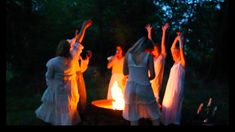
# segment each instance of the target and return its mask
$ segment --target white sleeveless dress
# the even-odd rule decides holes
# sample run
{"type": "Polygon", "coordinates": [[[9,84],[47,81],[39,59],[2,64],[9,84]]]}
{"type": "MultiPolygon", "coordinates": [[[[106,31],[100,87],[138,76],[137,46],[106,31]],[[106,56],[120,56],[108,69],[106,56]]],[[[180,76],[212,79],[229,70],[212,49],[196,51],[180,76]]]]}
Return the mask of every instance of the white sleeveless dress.
{"type": "Polygon", "coordinates": [[[142,61],[140,64],[136,65],[133,59],[131,54],[129,54],[127,58],[129,71],[128,80],[126,86],[126,88],[124,94],[125,106],[123,112],[123,118],[130,121],[136,121],[140,119],[141,118],[149,118],[153,120],[158,119],[159,119],[158,105],[157,105],[151,85],[148,76],[148,71],[147,64],[148,58],[150,54],[145,53],[142,61]]]}
{"type": "Polygon", "coordinates": [[[180,125],[181,116],[182,102],[183,104],[184,86],[185,70],[183,67],[180,63],[177,63],[172,66],[167,84],[163,100],[162,107],[161,119],[164,125],[172,124],[179,125],[180,125]]]}

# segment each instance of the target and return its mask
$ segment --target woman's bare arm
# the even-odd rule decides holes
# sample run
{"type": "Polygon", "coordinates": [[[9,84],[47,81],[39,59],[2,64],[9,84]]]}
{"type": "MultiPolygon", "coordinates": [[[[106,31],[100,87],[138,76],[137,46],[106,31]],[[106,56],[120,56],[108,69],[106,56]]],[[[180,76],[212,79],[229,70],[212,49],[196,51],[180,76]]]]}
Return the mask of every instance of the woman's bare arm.
{"type": "Polygon", "coordinates": [[[180,34],[179,39],[180,51],[181,63],[184,68],[186,65],[185,57],[183,45],[183,36],[181,35],[180,34]]]}
{"type": "Polygon", "coordinates": [[[77,41],[80,43],[81,43],[83,39],[87,28],[91,26],[92,25],[92,21],[90,20],[86,20],[88,21],[84,21],[80,31],[77,37],[77,41]]]}
{"type": "Polygon", "coordinates": [[[168,30],[169,25],[167,22],[162,28],[162,34],[161,47],[161,53],[164,57],[165,59],[167,54],[166,49],[165,39],[166,33],[167,28],[168,30]]]}

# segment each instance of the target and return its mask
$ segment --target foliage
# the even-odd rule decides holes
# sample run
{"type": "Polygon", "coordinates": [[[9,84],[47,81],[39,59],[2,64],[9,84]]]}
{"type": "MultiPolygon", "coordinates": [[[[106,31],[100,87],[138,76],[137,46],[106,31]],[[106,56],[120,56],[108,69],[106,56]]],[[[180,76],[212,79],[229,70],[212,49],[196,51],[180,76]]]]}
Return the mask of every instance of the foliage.
{"type": "MultiPolygon", "coordinates": [[[[6,0],[7,43],[6,64],[6,74],[7,90],[14,92],[8,95],[13,97],[24,96],[23,87],[25,91],[32,90],[27,93],[30,94],[35,93],[40,94],[45,88],[45,83],[44,76],[46,69],[45,65],[47,61],[55,55],[55,50],[59,41],[62,39],[72,38],[76,28],[80,28],[83,21],[87,19],[92,19],[94,23],[87,31],[83,43],[85,46],[85,50],[90,50],[94,53],[89,65],[97,68],[91,73],[93,76],[89,82],[88,87],[96,86],[96,81],[103,82],[99,88],[107,87],[107,57],[114,54],[116,44],[123,44],[126,50],[145,33],[144,25],[151,23],[155,29],[154,41],[159,43],[161,40],[161,26],[168,21],[170,25],[166,35],[166,44],[168,55],[166,61],[165,73],[167,76],[173,62],[171,58],[170,48],[177,31],[182,31],[185,38],[185,51],[187,63],[187,71],[186,78],[190,80],[202,79],[221,80],[222,79],[227,80],[228,66],[229,64],[226,58],[229,58],[228,47],[228,35],[226,34],[228,27],[228,14],[229,2],[222,0],[6,0]],[[15,92],[17,94],[11,95],[15,92]]],[[[105,96],[103,91],[98,95],[93,96],[91,91],[100,91],[97,89],[90,89],[92,98],[105,96]]],[[[192,87],[201,86],[197,82],[192,87]]],[[[209,88],[205,88],[206,93],[209,88]]]]}

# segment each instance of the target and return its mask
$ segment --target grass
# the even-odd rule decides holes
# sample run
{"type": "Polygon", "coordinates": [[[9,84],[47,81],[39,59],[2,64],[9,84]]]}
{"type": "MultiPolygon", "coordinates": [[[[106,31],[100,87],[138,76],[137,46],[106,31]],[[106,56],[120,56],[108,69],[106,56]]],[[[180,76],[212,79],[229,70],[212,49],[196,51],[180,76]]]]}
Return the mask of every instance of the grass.
{"type": "MultiPolygon", "coordinates": [[[[185,94],[186,97],[185,98],[183,106],[183,111],[182,116],[185,117],[189,116],[191,119],[193,114],[187,114],[187,111],[191,111],[191,113],[196,113],[198,106],[202,103],[206,106],[208,102],[210,97],[212,98],[212,103],[213,109],[216,105],[218,107],[217,111],[215,116],[216,116],[214,123],[217,124],[224,125],[228,125],[229,123],[229,95],[228,86],[225,85],[227,84],[219,85],[218,82],[209,82],[207,83],[202,83],[204,84],[200,86],[202,87],[194,88],[193,89],[192,84],[190,84],[186,85],[185,94]],[[185,115],[184,113],[185,111],[185,115]]],[[[187,120],[185,119],[185,121],[189,121],[187,120]]]]}
{"type": "MultiPolygon", "coordinates": [[[[210,97],[214,98],[213,99],[212,105],[218,107],[218,110],[216,114],[214,123],[218,125],[229,125],[229,91],[228,84],[214,81],[207,82],[203,82],[199,79],[186,79],[185,84],[185,94],[182,112],[182,125],[196,125],[191,121],[193,121],[198,107],[202,101],[205,105],[210,97]]],[[[43,93],[46,87],[43,75],[39,80],[37,77],[33,78],[31,82],[27,84],[23,84],[24,78],[19,79],[15,82],[10,82],[7,86],[7,91],[6,98],[7,104],[6,108],[7,112],[6,121],[7,125],[49,125],[38,119],[37,119],[34,112],[41,103],[40,100],[43,93]]],[[[82,117],[83,121],[80,125],[129,125],[129,122],[125,121],[121,116],[121,111],[116,111],[110,112],[99,110],[94,110],[95,108],[90,105],[91,101],[106,98],[110,76],[110,73],[103,75],[100,74],[97,69],[93,69],[89,68],[84,77],[86,82],[88,101],[88,112],[82,117]]],[[[167,76],[164,76],[163,87],[161,91],[160,97],[163,97],[167,80],[167,76]]],[[[145,121],[144,125],[148,125],[145,121]]]]}

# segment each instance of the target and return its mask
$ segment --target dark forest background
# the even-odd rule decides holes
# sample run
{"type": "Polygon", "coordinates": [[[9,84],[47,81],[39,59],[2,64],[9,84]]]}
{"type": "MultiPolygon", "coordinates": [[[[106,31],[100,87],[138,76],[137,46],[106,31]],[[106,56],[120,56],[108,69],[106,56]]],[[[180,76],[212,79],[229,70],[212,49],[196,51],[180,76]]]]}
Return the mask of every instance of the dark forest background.
{"type": "Polygon", "coordinates": [[[181,31],[185,37],[185,51],[187,64],[186,75],[186,91],[184,108],[186,117],[185,124],[191,124],[192,116],[195,112],[199,103],[203,101],[207,101],[210,96],[215,100],[214,104],[218,106],[218,113],[221,112],[216,122],[220,124],[228,124],[228,74],[229,70],[228,31],[228,17],[229,1],[223,0],[6,0],[6,22],[7,36],[6,71],[7,119],[7,124],[41,124],[35,118],[34,111],[40,104],[40,98],[46,87],[44,75],[46,71],[46,62],[51,58],[55,56],[55,51],[58,44],[61,39],[68,39],[74,36],[75,29],[79,29],[83,21],[87,19],[93,19],[93,24],[87,31],[83,43],[85,46],[85,50],[91,50],[93,54],[89,67],[85,74],[85,79],[87,87],[88,99],[90,101],[106,97],[107,90],[110,77],[110,70],[106,69],[107,61],[107,57],[114,54],[116,44],[122,44],[127,49],[144,34],[146,24],[152,24],[155,32],[154,37],[155,42],[161,43],[161,26],[167,22],[171,25],[166,34],[166,45],[168,54],[166,62],[162,94],[163,95],[170,69],[173,64],[172,58],[169,51],[177,31],[181,31]]]}

